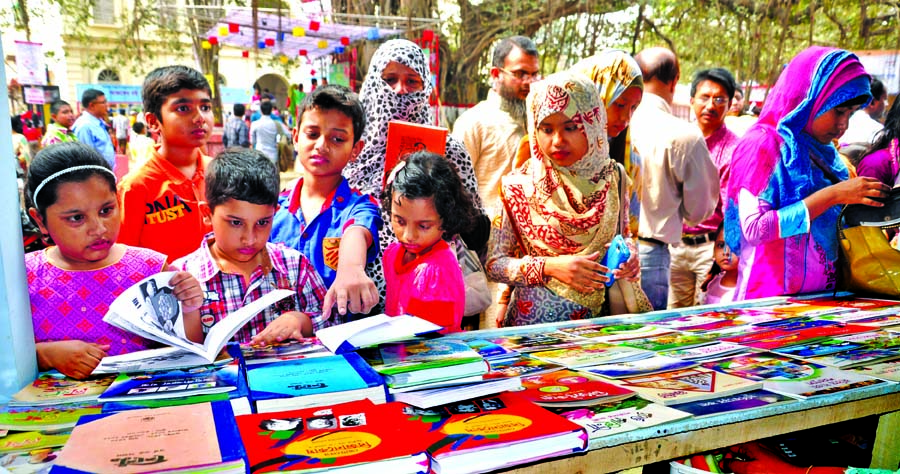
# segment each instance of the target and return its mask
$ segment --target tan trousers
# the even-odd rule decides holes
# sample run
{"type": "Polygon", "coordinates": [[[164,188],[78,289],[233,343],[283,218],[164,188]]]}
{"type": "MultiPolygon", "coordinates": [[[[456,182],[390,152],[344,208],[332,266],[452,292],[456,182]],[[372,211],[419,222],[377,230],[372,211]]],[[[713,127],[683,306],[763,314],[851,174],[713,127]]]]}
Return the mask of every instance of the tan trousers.
{"type": "Polygon", "coordinates": [[[710,241],[699,245],[670,245],[671,268],[670,272],[668,308],[682,308],[701,304],[700,298],[701,292],[700,288],[714,261],[714,242],[710,241]]]}

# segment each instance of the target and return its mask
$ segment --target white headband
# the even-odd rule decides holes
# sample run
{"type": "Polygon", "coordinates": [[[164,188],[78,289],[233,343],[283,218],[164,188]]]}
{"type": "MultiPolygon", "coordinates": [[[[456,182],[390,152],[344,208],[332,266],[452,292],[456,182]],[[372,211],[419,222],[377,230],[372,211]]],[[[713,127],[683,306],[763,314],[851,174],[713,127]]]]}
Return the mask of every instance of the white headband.
{"type": "Polygon", "coordinates": [[[83,170],[92,169],[101,170],[106,172],[113,176],[114,181],[116,181],[116,177],[113,171],[106,167],[95,165],[79,165],[56,172],[47,177],[39,184],[35,190],[32,198],[35,208],[39,210],[37,200],[39,193],[46,184],[59,176],[72,172],[83,170]]]}

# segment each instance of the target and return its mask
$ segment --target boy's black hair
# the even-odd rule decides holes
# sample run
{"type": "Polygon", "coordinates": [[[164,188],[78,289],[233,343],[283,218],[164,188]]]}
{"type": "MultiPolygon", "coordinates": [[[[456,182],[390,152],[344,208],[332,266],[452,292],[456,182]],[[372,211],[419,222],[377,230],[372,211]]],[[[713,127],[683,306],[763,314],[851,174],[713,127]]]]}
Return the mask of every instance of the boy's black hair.
{"type": "Polygon", "coordinates": [[[91,103],[95,101],[99,97],[106,95],[101,91],[96,89],[89,88],[83,92],[81,101],[82,107],[86,108],[90,106],[91,103]]]}
{"type": "Polygon", "coordinates": [[[145,133],[145,124],[139,121],[136,121],[132,126],[132,128],[133,132],[137,134],[144,135],[145,133]]]}
{"type": "Polygon", "coordinates": [[[710,81],[719,85],[724,88],[728,96],[729,100],[733,100],[737,86],[736,81],[729,70],[722,68],[712,68],[699,71],[695,74],[692,82],[690,91],[691,97],[695,96],[698,85],[704,81],[710,81]]]}
{"type": "Polygon", "coordinates": [[[58,100],[54,102],[53,102],[50,108],[50,111],[51,115],[56,115],[63,106],[69,106],[71,107],[69,103],[63,100],[58,100]]]}
{"type": "Polygon", "coordinates": [[[178,65],[166,66],[155,69],[148,74],[143,82],[142,91],[143,108],[145,112],[151,113],[162,123],[161,108],[167,97],[182,90],[201,90],[211,95],[211,90],[208,82],[200,72],[192,68],[178,65]]]}
{"type": "Polygon", "coordinates": [[[358,96],[348,88],[340,85],[329,84],[318,88],[306,96],[300,106],[299,117],[299,124],[302,125],[303,115],[307,110],[318,109],[323,111],[332,110],[337,110],[351,119],[353,126],[353,143],[356,144],[360,139],[364,130],[366,121],[366,115],[358,96]]]}
{"type": "Polygon", "coordinates": [[[261,101],[260,108],[260,113],[263,115],[271,115],[273,108],[273,104],[270,100],[266,99],[265,99],[261,101]]]}
{"type": "Polygon", "coordinates": [[[233,112],[234,116],[238,117],[242,117],[245,115],[246,111],[246,107],[244,104],[240,103],[236,103],[233,107],[233,112]]]}
{"type": "Polygon", "coordinates": [[[275,164],[262,153],[256,150],[240,147],[230,147],[217,155],[208,165],[205,177],[207,202],[211,210],[230,199],[248,202],[253,204],[277,206],[278,201],[278,195],[280,187],[280,180],[278,170],[275,164]]]}
{"type": "Polygon", "coordinates": [[[71,182],[83,182],[93,176],[98,176],[106,180],[112,192],[116,193],[116,180],[113,174],[94,168],[67,172],[47,181],[48,177],[58,172],[78,166],[99,166],[111,170],[106,160],[94,149],[80,142],[64,142],[47,146],[36,154],[28,168],[25,191],[26,207],[36,207],[42,217],[46,218],[46,209],[57,201],[57,190],[60,184],[71,182]],[[34,192],[41,183],[44,183],[38,196],[38,203],[34,202],[34,192]]]}
{"type": "Polygon", "coordinates": [[[391,174],[392,180],[388,182],[381,196],[381,201],[390,218],[394,191],[407,199],[433,198],[434,205],[440,217],[444,240],[449,240],[453,235],[469,231],[476,225],[480,216],[469,193],[465,189],[454,166],[440,155],[425,151],[420,151],[407,155],[401,163],[405,163],[399,171],[391,174]]]}

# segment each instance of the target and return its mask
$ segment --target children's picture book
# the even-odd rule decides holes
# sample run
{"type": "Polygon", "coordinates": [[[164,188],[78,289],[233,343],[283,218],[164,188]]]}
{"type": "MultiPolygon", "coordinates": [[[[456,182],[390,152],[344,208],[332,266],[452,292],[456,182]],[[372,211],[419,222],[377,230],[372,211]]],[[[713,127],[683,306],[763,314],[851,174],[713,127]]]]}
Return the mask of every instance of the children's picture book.
{"type": "Polygon", "coordinates": [[[239,364],[233,363],[221,366],[207,365],[184,369],[177,369],[166,371],[126,373],[119,374],[115,380],[99,398],[100,402],[174,398],[206,394],[230,392],[247,386],[239,364]]]}
{"type": "Polygon", "coordinates": [[[86,415],[97,414],[101,412],[101,404],[93,402],[85,402],[83,403],[72,403],[61,405],[29,406],[0,406],[0,430],[25,431],[58,431],[74,427],[80,417],[86,415]]]}
{"type": "Polygon", "coordinates": [[[699,361],[717,358],[744,352],[750,350],[745,346],[727,342],[718,341],[711,344],[687,348],[662,351],[657,352],[660,356],[672,357],[684,360],[692,360],[699,361]]]}
{"type": "MultiPolygon", "coordinates": [[[[93,375],[102,374],[117,374],[123,372],[148,372],[165,370],[181,369],[211,364],[205,357],[178,347],[164,347],[104,357],[92,373],[93,375]]],[[[224,348],[212,363],[218,365],[229,363],[234,359],[224,348]]]]}
{"type": "Polygon", "coordinates": [[[391,119],[388,123],[386,142],[384,173],[382,187],[386,183],[388,175],[395,167],[397,163],[403,159],[405,155],[419,151],[428,151],[443,156],[445,152],[448,129],[440,127],[391,119]]]}
{"type": "Polygon", "coordinates": [[[804,358],[807,360],[814,363],[845,369],[851,368],[898,359],[900,359],[900,350],[894,349],[878,349],[865,347],[831,354],[804,358]]]}
{"type": "Polygon", "coordinates": [[[412,423],[399,409],[405,405],[397,403],[375,405],[369,399],[323,407],[239,416],[235,420],[247,453],[250,473],[281,472],[294,472],[338,470],[342,473],[377,473],[424,474],[430,472],[431,462],[425,450],[426,443],[408,434],[408,429],[412,423]]]}
{"type": "Polygon", "coordinates": [[[825,339],[820,339],[805,343],[798,344],[772,349],[772,352],[789,357],[802,358],[807,358],[827,355],[860,348],[864,344],[833,338],[827,338],[825,339]]]}
{"type": "Polygon", "coordinates": [[[425,446],[437,466],[435,471],[444,474],[487,472],[557,456],[581,452],[587,448],[587,435],[582,427],[531,403],[514,393],[506,392],[495,396],[478,398],[427,409],[422,409],[400,404],[399,408],[409,421],[417,426],[404,429],[405,439],[414,440],[416,445],[425,446]]]}
{"type": "Polygon", "coordinates": [[[470,377],[487,373],[488,367],[482,356],[461,340],[442,337],[440,338],[382,344],[376,347],[363,349],[358,352],[374,370],[384,375],[387,385],[392,388],[399,388],[470,377]]]}
{"type": "Polygon", "coordinates": [[[654,356],[653,351],[599,342],[574,346],[567,348],[531,352],[529,356],[562,365],[571,368],[637,360],[654,356]]]}
{"type": "Polygon", "coordinates": [[[638,339],[632,339],[619,342],[618,345],[652,351],[661,351],[679,349],[683,349],[711,344],[715,341],[700,335],[685,333],[672,333],[670,334],[638,339]]]}
{"type": "Polygon", "coordinates": [[[183,397],[158,399],[147,399],[104,402],[102,406],[102,413],[111,413],[149,408],[155,408],[205,403],[220,401],[230,403],[235,415],[248,414],[253,412],[249,398],[249,392],[245,388],[232,391],[219,393],[195,395],[183,397]]]}
{"type": "Polygon", "coordinates": [[[729,412],[735,412],[794,401],[795,399],[784,395],[764,390],[756,390],[752,391],[692,402],[673,405],[671,407],[681,411],[686,412],[696,417],[700,417],[729,412]]]}
{"type": "Polygon", "coordinates": [[[885,349],[900,348],[900,333],[882,330],[842,336],[836,338],[844,341],[861,344],[871,348],[885,349]]]}
{"type": "Polygon", "coordinates": [[[523,390],[517,393],[522,397],[536,404],[550,408],[586,406],[596,404],[613,402],[634,396],[635,392],[582,373],[564,369],[544,374],[527,376],[522,378],[522,384],[523,390]]]}
{"type": "Polygon", "coordinates": [[[612,342],[630,339],[642,338],[671,333],[672,329],[661,327],[654,325],[639,323],[621,323],[619,324],[595,324],[565,328],[561,328],[558,332],[563,332],[571,335],[594,340],[600,342],[612,342]]]}
{"type": "Polygon", "coordinates": [[[520,354],[516,351],[511,350],[487,339],[472,339],[464,341],[474,350],[475,350],[487,360],[492,360],[511,359],[516,357],[520,354]]]}
{"type": "Polygon", "coordinates": [[[84,417],[74,429],[65,447],[61,451],[51,472],[101,472],[105,473],[221,471],[245,469],[244,450],[236,428],[230,404],[221,402],[137,410],[84,417]]]}
{"type": "Polygon", "coordinates": [[[787,300],[790,303],[820,306],[825,306],[847,308],[852,308],[858,310],[871,310],[889,307],[893,306],[897,306],[900,302],[893,300],[866,298],[861,298],[853,295],[837,296],[829,296],[811,297],[792,297],[787,300]]]}
{"type": "Polygon", "coordinates": [[[329,356],[333,354],[320,343],[317,338],[307,338],[300,340],[289,340],[264,346],[252,346],[248,344],[242,344],[240,347],[245,364],[250,365],[315,357],[329,356]]]}
{"type": "Polygon", "coordinates": [[[40,373],[36,380],[12,396],[8,406],[40,406],[95,401],[112,383],[116,379],[115,375],[94,376],[84,380],[78,380],[67,377],[55,371],[40,373]]]}
{"type": "Polygon", "coordinates": [[[487,360],[489,368],[488,373],[484,375],[484,379],[515,377],[540,374],[559,370],[564,368],[564,366],[524,355],[520,355],[512,359],[506,359],[495,361],[491,360],[487,360]]]}
{"type": "Polygon", "coordinates": [[[0,457],[0,472],[15,474],[35,474],[48,472],[55,461],[62,447],[46,447],[44,448],[34,449],[28,452],[10,453],[0,457]]]}
{"type": "Polygon", "coordinates": [[[596,405],[560,412],[561,416],[585,428],[590,440],[595,440],[600,438],[638,429],[655,426],[674,421],[690,418],[691,414],[677,409],[635,397],[620,401],[596,405]]]}
{"type": "Polygon", "coordinates": [[[524,353],[573,347],[579,344],[589,342],[585,338],[570,334],[563,331],[555,331],[547,333],[539,333],[498,337],[489,339],[493,342],[513,351],[524,353]]]}
{"type": "Polygon", "coordinates": [[[647,375],[617,379],[615,383],[634,391],[643,398],[666,405],[671,405],[715,398],[760,389],[764,386],[760,381],[750,380],[700,367],[664,372],[647,375]]]}
{"type": "Polygon", "coordinates": [[[175,272],[162,272],[144,279],[129,288],[116,298],[103,318],[104,322],[162,344],[177,347],[199,355],[209,363],[215,360],[225,345],[240,328],[262,310],[274,303],[295,293],[291,290],[281,289],[274,290],[228,315],[211,327],[206,336],[203,344],[196,343],[187,339],[184,332],[183,315],[180,303],[174,295],[174,289],[167,284],[175,272]]]}
{"type": "Polygon", "coordinates": [[[393,400],[420,408],[429,408],[469,399],[493,395],[503,392],[521,390],[522,386],[520,378],[515,377],[484,380],[474,383],[459,384],[421,390],[413,390],[397,392],[392,394],[393,400]]]}
{"type": "Polygon", "coordinates": [[[892,361],[884,362],[872,364],[865,366],[852,369],[852,371],[868,376],[873,377],[890,382],[900,382],[900,360],[894,360],[892,361]]]}
{"type": "Polygon", "coordinates": [[[10,433],[0,439],[0,454],[23,452],[27,453],[35,450],[59,447],[65,445],[68,441],[70,437],[70,430],[52,432],[32,431],[16,432],[10,433]]]}
{"type": "Polygon", "coordinates": [[[853,390],[884,383],[880,380],[854,372],[771,354],[746,354],[703,363],[704,367],[751,380],[762,381],[764,389],[796,398],[803,399],[853,390]]]}
{"type": "Polygon", "coordinates": [[[626,362],[585,367],[580,370],[603,376],[612,379],[622,378],[690,368],[698,365],[697,361],[688,361],[675,358],[656,355],[652,357],[635,361],[626,362]]]}
{"type": "Polygon", "coordinates": [[[323,345],[335,354],[339,354],[382,343],[397,341],[440,331],[445,328],[415,316],[405,315],[392,317],[384,314],[368,317],[342,324],[321,329],[315,334],[323,345]]]}
{"type": "Polygon", "coordinates": [[[344,354],[251,365],[247,365],[247,377],[251,398],[255,401],[258,412],[267,412],[327,405],[369,398],[378,403],[385,403],[386,397],[383,377],[375,371],[356,353],[344,354]]]}

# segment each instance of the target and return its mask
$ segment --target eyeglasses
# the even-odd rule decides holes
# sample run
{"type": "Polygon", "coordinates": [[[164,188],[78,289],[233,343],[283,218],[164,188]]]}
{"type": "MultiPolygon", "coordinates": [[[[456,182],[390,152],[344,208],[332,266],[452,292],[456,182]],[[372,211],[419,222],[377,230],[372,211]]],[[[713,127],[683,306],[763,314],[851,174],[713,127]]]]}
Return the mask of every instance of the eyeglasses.
{"type": "Polygon", "coordinates": [[[706,105],[711,99],[715,106],[720,106],[726,105],[729,99],[725,97],[718,96],[714,97],[704,96],[694,97],[694,100],[701,105],[706,105]]]}
{"type": "Polygon", "coordinates": [[[517,80],[522,81],[529,79],[533,81],[539,81],[542,77],[540,72],[529,73],[525,71],[520,70],[516,71],[510,71],[503,68],[497,68],[504,73],[513,77],[517,80]]]}

